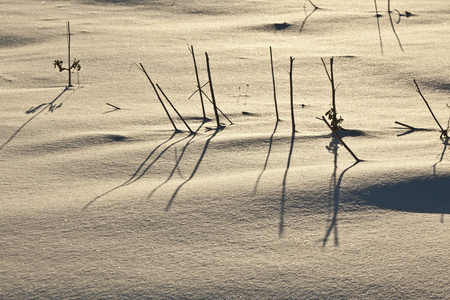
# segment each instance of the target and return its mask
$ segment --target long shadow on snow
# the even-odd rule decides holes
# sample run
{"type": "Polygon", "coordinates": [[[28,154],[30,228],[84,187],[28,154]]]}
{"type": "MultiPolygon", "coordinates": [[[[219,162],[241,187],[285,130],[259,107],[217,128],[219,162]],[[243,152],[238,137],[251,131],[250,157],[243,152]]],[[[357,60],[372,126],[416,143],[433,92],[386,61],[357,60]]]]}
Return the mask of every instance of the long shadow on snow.
{"type": "Polygon", "coordinates": [[[262,176],[265,171],[267,167],[268,163],[272,148],[274,136],[276,132],[279,122],[279,120],[277,120],[273,131],[270,137],[269,146],[268,152],[266,158],[263,168],[257,179],[253,190],[253,194],[256,194],[258,186],[262,176]]]}
{"type": "Polygon", "coordinates": [[[390,210],[420,213],[429,213],[450,214],[450,200],[448,186],[450,179],[449,175],[441,177],[425,178],[420,177],[409,181],[372,187],[365,191],[369,194],[361,196],[362,201],[366,204],[390,210]]]}
{"type": "Polygon", "coordinates": [[[437,175],[437,165],[442,162],[447,148],[449,147],[448,139],[443,142],[444,148],[438,161],[432,166],[434,175],[427,177],[422,176],[403,182],[371,187],[366,192],[369,194],[361,196],[362,200],[367,204],[378,207],[392,210],[419,213],[431,213],[442,214],[441,219],[443,223],[443,214],[450,214],[450,204],[449,189],[450,175],[445,175],[441,176],[437,175]]]}
{"type": "MultiPolygon", "coordinates": [[[[194,142],[193,139],[194,139],[196,135],[192,133],[191,137],[186,143],[183,147],[179,157],[176,160],[176,162],[174,166],[167,179],[159,185],[152,190],[147,197],[147,200],[149,200],[157,190],[170,181],[170,180],[173,176],[178,168],[181,161],[189,145],[190,145],[194,142]]],[[[198,129],[197,128],[196,133],[198,132],[204,123],[202,123],[198,129]]]]}
{"type": "Polygon", "coordinates": [[[155,163],[163,156],[165,152],[178,143],[179,143],[188,138],[190,135],[182,138],[170,144],[159,153],[153,160],[149,162],[150,158],[152,158],[157,150],[164,145],[170,142],[176,135],[181,132],[175,131],[169,138],[154,148],[146,158],[140,165],[131,177],[123,183],[111,189],[96,197],[84,206],[83,209],[87,209],[89,206],[102,197],[118,189],[129,185],[137,181],[144,176],[155,163]]]}
{"type": "MultiPolygon", "coordinates": [[[[449,139],[445,139],[443,142],[444,147],[442,152],[440,156],[440,158],[433,166],[433,173],[436,178],[437,175],[437,165],[441,163],[443,160],[447,147],[450,147],[449,144],[449,139]]],[[[444,213],[442,213],[441,216],[441,223],[445,222],[444,221],[444,213]]]]}
{"type": "Polygon", "coordinates": [[[338,153],[339,141],[333,134],[331,143],[327,148],[330,152],[334,154],[334,169],[330,181],[330,189],[333,194],[333,215],[329,226],[326,231],[325,235],[323,239],[323,246],[325,247],[328,240],[334,228],[334,245],[337,246],[339,245],[338,232],[337,225],[339,208],[340,196],[341,185],[344,175],[347,171],[355,166],[359,163],[359,160],[341,172],[339,177],[337,180],[337,161],[338,153]]]}
{"type": "Polygon", "coordinates": [[[305,17],[301,25],[299,32],[302,32],[306,22],[309,17],[320,8],[316,6],[312,6],[314,7],[312,11],[308,14],[306,12],[306,2],[304,6],[305,17]]]}
{"type": "Polygon", "coordinates": [[[446,151],[447,147],[450,147],[449,140],[450,139],[445,139],[443,142],[444,147],[442,152],[440,156],[440,158],[433,166],[433,173],[435,177],[436,175],[437,169],[437,165],[442,162],[446,151]]]}
{"type": "Polygon", "coordinates": [[[280,238],[283,234],[284,232],[285,220],[284,222],[285,215],[286,193],[286,187],[287,177],[290,166],[293,151],[295,139],[295,131],[292,132],[290,148],[286,167],[282,183],[282,192],[280,204],[280,213],[279,230],[279,234],[280,238]]]}
{"type": "Polygon", "coordinates": [[[223,129],[224,128],[218,128],[216,129],[215,129],[213,134],[209,136],[205,143],[205,144],[199,159],[196,164],[192,172],[188,178],[182,183],[177,188],[172,195],[165,209],[165,211],[169,211],[175,199],[182,187],[190,181],[194,177],[198,170],[205,155],[211,141],[217,134],[217,133],[223,129]]]}
{"type": "MultiPolygon", "coordinates": [[[[402,16],[408,18],[412,16],[414,16],[415,15],[411,13],[406,11],[405,14],[401,14],[396,8],[393,12],[390,8],[390,2],[388,2],[388,8],[387,10],[391,28],[397,40],[399,46],[402,52],[404,52],[404,50],[402,44],[398,35],[396,31],[392,14],[395,11],[398,15],[398,20],[395,21],[396,24],[399,24],[402,16]]],[[[384,55],[383,45],[380,26],[380,20],[379,20],[382,16],[382,15],[378,13],[377,2],[376,0],[374,1],[376,14],[375,16],[377,19],[377,24],[379,40],[381,54],[384,55]]]]}
{"type": "Polygon", "coordinates": [[[37,106],[38,107],[33,107],[26,111],[27,114],[34,114],[32,117],[16,130],[10,138],[4,143],[0,146],[0,150],[1,150],[14,139],[17,134],[27,125],[34,119],[38,116],[43,112],[48,109],[53,112],[57,108],[61,107],[62,104],[68,97],[62,101],[57,105],[55,105],[55,103],[65,92],[69,90],[69,87],[65,87],[65,89],[54,99],[50,102],[43,103],[37,106]]]}

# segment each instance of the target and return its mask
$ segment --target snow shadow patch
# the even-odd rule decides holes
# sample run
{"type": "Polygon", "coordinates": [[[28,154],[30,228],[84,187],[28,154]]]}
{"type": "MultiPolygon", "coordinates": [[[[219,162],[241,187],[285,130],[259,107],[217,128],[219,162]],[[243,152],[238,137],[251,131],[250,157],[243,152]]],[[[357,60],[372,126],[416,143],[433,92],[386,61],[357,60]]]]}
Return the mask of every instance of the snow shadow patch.
{"type": "Polygon", "coordinates": [[[0,48],[15,47],[23,46],[35,43],[37,40],[36,38],[20,36],[18,35],[0,35],[0,48]]]}
{"type": "Polygon", "coordinates": [[[418,178],[410,181],[371,187],[365,191],[362,197],[363,203],[385,209],[400,211],[419,213],[441,213],[450,214],[450,200],[448,186],[450,179],[448,175],[444,177],[418,178]]]}
{"type": "Polygon", "coordinates": [[[268,32],[277,32],[292,31],[290,30],[294,29],[293,24],[285,22],[281,23],[272,23],[266,24],[252,28],[257,31],[268,32]]]}
{"type": "MultiPolygon", "coordinates": [[[[88,1],[83,1],[88,4],[105,5],[122,5],[127,6],[142,5],[146,5],[150,6],[155,5],[160,5],[164,3],[164,1],[158,0],[86,0],[88,1]]],[[[169,2],[165,1],[166,5],[169,2]]]]}
{"type": "Polygon", "coordinates": [[[421,83],[419,83],[429,89],[436,91],[443,91],[445,92],[450,91],[450,83],[444,79],[434,79],[436,80],[421,81],[421,83]]]}

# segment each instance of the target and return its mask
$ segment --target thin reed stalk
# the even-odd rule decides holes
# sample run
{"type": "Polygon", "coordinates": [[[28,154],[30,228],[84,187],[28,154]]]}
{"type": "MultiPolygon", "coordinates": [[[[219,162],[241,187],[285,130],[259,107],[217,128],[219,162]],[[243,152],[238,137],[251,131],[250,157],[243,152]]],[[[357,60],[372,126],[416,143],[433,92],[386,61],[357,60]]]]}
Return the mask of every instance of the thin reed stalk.
{"type": "Polygon", "coordinates": [[[293,91],[293,62],[295,59],[296,58],[290,57],[290,73],[289,71],[290,79],[290,97],[291,113],[292,127],[292,131],[295,132],[295,121],[294,110],[293,91]]]}
{"type": "Polygon", "coordinates": [[[201,105],[202,109],[203,119],[206,119],[206,115],[204,103],[203,98],[203,94],[201,89],[202,87],[200,84],[200,82],[197,65],[195,55],[194,48],[191,44],[190,51],[191,53],[193,58],[194,68],[197,82],[197,86],[199,93],[201,105]]]}
{"type": "Polygon", "coordinates": [[[417,89],[416,91],[417,91],[425,103],[431,114],[435,121],[439,127],[442,133],[444,130],[443,128],[435,116],[432,110],[427,101],[421,92],[419,87],[415,79],[413,79],[413,83],[414,82],[417,89]]]}
{"type": "Polygon", "coordinates": [[[68,20],[67,24],[68,38],[68,63],[69,67],[68,72],[68,87],[72,87],[71,74],[70,63],[71,65],[71,38],[70,27],[70,23],[68,20]]]}
{"type": "Polygon", "coordinates": [[[185,125],[190,132],[190,133],[194,133],[194,132],[189,126],[185,120],[178,111],[169,99],[161,88],[157,83],[156,85],[161,93],[169,104],[185,125]]]}
{"type": "Polygon", "coordinates": [[[270,47],[270,53],[271,69],[272,77],[273,89],[274,101],[276,116],[277,121],[279,121],[279,115],[277,102],[276,91],[276,86],[274,73],[273,58],[272,51],[272,47],[270,47]]]}
{"type": "Polygon", "coordinates": [[[166,107],[161,98],[155,85],[146,71],[142,63],[140,63],[140,67],[141,69],[144,73],[151,84],[155,93],[156,94],[158,99],[167,115],[172,125],[177,132],[179,131],[176,126],[166,107]]]}
{"type": "Polygon", "coordinates": [[[357,162],[363,161],[357,157],[345,143],[334,128],[330,125],[324,116],[322,116],[322,119],[325,123],[330,129],[338,139],[340,142],[347,150],[357,162]]]}
{"type": "Polygon", "coordinates": [[[210,69],[209,57],[207,52],[205,52],[206,60],[207,64],[207,68],[208,76],[210,87],[211,97],[213,105],[217,126],[218,130],[221,127],[220,122],[219,116],[214,93],[213,86],[210,69]]]}

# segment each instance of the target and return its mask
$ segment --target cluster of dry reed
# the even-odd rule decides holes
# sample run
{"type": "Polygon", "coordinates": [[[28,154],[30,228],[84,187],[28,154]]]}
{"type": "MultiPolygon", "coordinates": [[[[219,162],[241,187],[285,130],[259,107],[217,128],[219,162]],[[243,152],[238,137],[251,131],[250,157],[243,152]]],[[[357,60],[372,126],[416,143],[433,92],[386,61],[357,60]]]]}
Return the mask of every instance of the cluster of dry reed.
{"type": "MultiPolygon", "coordinates": [[[[199,94],[202,110],[202,116],[205,123],[208,119],[205,112],[204,96],[212,104],[216,123],[215,130],[221,130],[225,126],[220,121],[219,111],[232,125],[231,121],[218,107],[216,101],[208,53],[205,52],[206,63],[208,78],[208,82],[201,86],[200,79],[193,45],[188,48],[192,56],[197,85],[195,93],[199,94]],[[209,84],[210,97],[202,88],[209,84]]],[[[329,68],[322,57],[321,60],[331,85],[331,108],[320,118],[327,126],[357,162],[361,161],[345,143],[339,134],[339,130],[346,130],[341,127],[344,118],[338,116],[336,104],[336,88],[333,67],[334,59],[332,56],[329,61],[329,68]]],[[[165,104],[164,99],[178,116],[191,134],[195,133],[170,100],[159,85],[154,83],[141,62],[138,67],[146,76],[150,83],[171,124],[176,132],[180,131],[176,125],[165,104]]],[[[444,141],[448,141],[450,130],[450,117],[447,123],[447,127],[445,130],[440,124],[427,101],[423,95],[415,79],[414,83],[420,95],[438,126],[440,130],[440,139],[444,141]]],[[[290,60],[289,78],[290,94],[290,107],[292,127],[292,133],[296,132],[294,112],[293,71],[293,63],[295,59],[291,55],[290,60]]],[[[63,67],[63,60],[55,60],[54,64],[55,68],[58,67],[59,71],[68,71],[68,85],[66,89],[72,86],[71,73],[76,70],[79,71],[81,67],[78,60],[75,59],[72,65],[67,68],[63,67]]],[[[275,112],[277,122],[280,120],[278,107],[272,47],[269,47],[274,101],[275,112]]],[[[70,64],[70,48],[70,23],[67,21],[68,51],[68,60],[70,64]]],[[[411,130],[417,130],[416,128],[400,122],[396,121],[394,122],[411,130]]],[[[106,104],[117,110],[121,109],[113,104],[108,103],[106,104]]],[[[317,9],[319,8],[310,1],[309,2],[317,9]]],[[[390,13],[390,6],[388,10],[390,13]]]]}

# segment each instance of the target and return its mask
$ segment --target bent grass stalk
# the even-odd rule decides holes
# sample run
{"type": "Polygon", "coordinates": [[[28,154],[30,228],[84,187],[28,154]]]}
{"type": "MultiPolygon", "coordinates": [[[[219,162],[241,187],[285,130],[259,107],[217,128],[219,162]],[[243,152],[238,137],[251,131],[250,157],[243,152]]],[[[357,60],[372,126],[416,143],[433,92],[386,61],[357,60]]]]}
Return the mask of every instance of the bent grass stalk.
{"type": "Polygon", "coordinates": [[[205,52],[207,67],[208,76],[210,87],[211,97],[213,105],[215,117],[216,118],[217,128],[218,129],[221,127],[219,118],[218,111],[216,104],[215,96],[214,93],[213,86],[210,69],[209,58],[208,54],[209,53],[205,52]]]}
{"type": "Polygon", "coordinates": [[[332,128],[332,127],[328,122],[324,116],[322,116],[322,119],[325,123],[330,129],[338,139],[341,143],[347,150],[357,162],[363,161],[357,157],[345,143],[339,135],[336,130],[332,128]]]}
{"type": "Polygon", "coordinates": [[[156,85],[161,93],[170,105],[172,108],[182,121],[190,132],[191,134],[194,133],[185,120],[178,111],[166,95],[158,84],[156,84],[156,85]]]}
{"type": "Polygon", "coordinates": [[[276,120],[279,121],[279,115],[277,102],[276,91],[276,86],[275,79],[273,62],[272,47],[270,47],[270,52],[271,70],[272,75],[273,91],[274,101],[276,116],[276,120]]]}
{"type": "Polygon", "coordinates": [[[432,110],[430,106],[425,98],[421,92],[419,87],[415,79],[413,79],[413,83],[414,82],[417,89],[416,90],[419,94],[425,103],[431,114],[433,118],[439,127],[441,132],[440,140],[448,139],[449,129],[449,127],[446,128],[448,129],[443,129],[443,128],[437,119],[432,110]]]}
{"type": "Polygon", "coordinates": [[[203,99],[202,86],[200,85],[200,81],[198,71],[195,55],[194,50],[194,48],[191,44],[190,50],[193,59],[194,67],[197,83],[197,88],[199,93],[201,104],[202,109],[203,119],[206,119],[206,115],[204,103],[203,99]]]}
{"type": "MultiPolygon", "coordinates": [[[[230,124],[234,124],[233,123],[225,114],[218,106],[216,106],[219,113],[224,117],[225,117],[230,124]]],[[[211,104],[213,104],[212,100],[210,98],[204,91],[205,90],[201,90],[202,93],[211,104]]],[[[188,100],[192,98],[199,90],[195,90],[188,98],[188,100]]],[[[209,84],[209,81],[207,82],[201,86],[202,88],[209,84]]],[[[203,120],[205,121],[209,119],[210,118],[207,118],[203,120]]]]}
{"type": "Polygon", "coordinates": [[[155,85],[146,71],[142,63],[140,63],[140,67],[141,69],[144,73],[151,84],[155,93],[157,97],[168,117],[173,127],[176,132],[180,132],[179,131],[176,126],[168,111],[161,98],[155,85]]]}
{"type": "Polygon", "coordinates": [[[292,132],[295,132],[296,128],[295,127],[295,119],[294,112],[293,93],[293,61],[296,59],[292,57],[290,57],[290,73],[289,71],[290,79],[290,98],[291,112],[292,128],[292,132]]]}
{"type": "Polygon", "coordinates": [[[417,130],[416,128],[406,124],[396,121],[394,122],[397,124],[403,126],[411,130],[417,130]]]}

